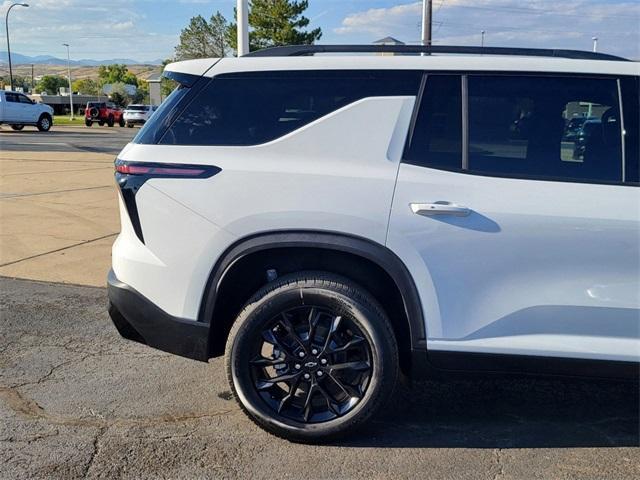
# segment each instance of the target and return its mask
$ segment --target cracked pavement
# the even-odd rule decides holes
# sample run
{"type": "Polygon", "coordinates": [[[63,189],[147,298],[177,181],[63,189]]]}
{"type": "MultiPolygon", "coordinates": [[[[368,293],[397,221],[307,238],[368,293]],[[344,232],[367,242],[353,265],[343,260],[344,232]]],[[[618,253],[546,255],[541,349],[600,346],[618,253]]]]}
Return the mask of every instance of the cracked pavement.
{"type": "Polygon", "coordinates": [[[640,478],[639,392],[637,384],[571,379],[484,378],[437,380],[401,386],[392,404],[360,433],[340,443],[322,446],[295,445],[258,430],[240,411],[230,396],[221,358],[205,364],[166,354],[120,338],[107,317],[105,289],[0,278],[0,479],[129,478],[133,479],[178,478],[391,478],[512,479],[631,479],[640,478]]]}

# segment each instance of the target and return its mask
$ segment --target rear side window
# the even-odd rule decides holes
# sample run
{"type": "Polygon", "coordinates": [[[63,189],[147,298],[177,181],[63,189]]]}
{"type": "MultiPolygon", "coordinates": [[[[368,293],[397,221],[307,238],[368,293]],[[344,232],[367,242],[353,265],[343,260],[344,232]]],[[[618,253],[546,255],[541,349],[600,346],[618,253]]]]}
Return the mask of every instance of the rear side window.
{"type": "Polygon", "coordinates": [[[470,76],[468,80],[469,96],[469,171],[500,175],[602,181],[622,181],[621,124],[617,80],[606,79],[511,76],[470,76]]]}
{"type": "Polygon", "coordinates": [[[460,76],[450,75],[428,75],[423,93],[421,106],[415,121],[415,126],[405,156],[406,161],[413,164],[445,169],[459,169],[461,165],[462,149],[462,114],[461,81],[460,76]]]}
{"type": "Polygon", "coordinates": [[[422,73],[409,71],[284,71],[225,74],[213,78],[194,98],[165,133],[159,143],[178,145],[230,145],[241,146],[262,144],[280,137],[332,112],[360,99],[373,96],[416,95],[422,73]]]}

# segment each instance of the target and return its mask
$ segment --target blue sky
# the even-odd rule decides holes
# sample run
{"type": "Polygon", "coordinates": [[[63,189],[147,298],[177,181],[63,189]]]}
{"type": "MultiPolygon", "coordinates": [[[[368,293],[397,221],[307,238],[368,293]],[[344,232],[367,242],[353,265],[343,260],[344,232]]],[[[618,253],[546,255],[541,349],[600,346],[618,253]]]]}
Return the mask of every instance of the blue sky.
{"type": "MultiPolygon", "coordinates": [[[[67,56],[62,43],[71,43],[71,59],[91,58],[99,60],[113,58],[132,58],[138,60],[151,60],[170,57],[181,30],[193,15],[201,14],[208,17],[218,9],[228,18],[232,17],[236,0],[24,0],[31,4],[30,8],[15,7],[11,12],[10,23],[12,51],[27,55],[42,55],[67,56]]],[[[486,30],[486,45],[591,49],[593,35],[599,37],[599,51],[640,59],[640,0],[434,0],[434,42],[442,44],[476,45],[480,43],[480,31],[486,30]]],[[[408,43],[418,43],[420,36],[420,18],[421,2],[406,0],[311,0],[307,15],[311,20],[311,27],[323,27],[322,43],[368,43],[389,34],[408,43]]],[[[0,9],[2,16],[11,2],[4,0],[0,9]]],[[[3,32],[0,50],[6,50],[3,32]]]]}

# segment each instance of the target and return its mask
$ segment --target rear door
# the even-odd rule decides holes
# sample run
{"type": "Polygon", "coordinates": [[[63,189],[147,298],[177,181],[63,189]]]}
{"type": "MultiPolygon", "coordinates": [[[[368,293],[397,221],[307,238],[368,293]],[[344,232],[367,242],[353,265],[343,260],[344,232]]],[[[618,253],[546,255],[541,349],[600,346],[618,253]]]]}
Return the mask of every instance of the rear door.
{"type": "Polygon", "coordinates": [[[575,76],[477,75],[427,75],[420,105],[398,177],[387,243],[408,265],[420,289],[427,326],[429,351],[473,352],[631,361],[639,361],[639,228],[637,79],[575,76]],[[582,116],[599,120],[599,127],[589,138],[573,139],[567,128],[572,118],[582,116]]]}

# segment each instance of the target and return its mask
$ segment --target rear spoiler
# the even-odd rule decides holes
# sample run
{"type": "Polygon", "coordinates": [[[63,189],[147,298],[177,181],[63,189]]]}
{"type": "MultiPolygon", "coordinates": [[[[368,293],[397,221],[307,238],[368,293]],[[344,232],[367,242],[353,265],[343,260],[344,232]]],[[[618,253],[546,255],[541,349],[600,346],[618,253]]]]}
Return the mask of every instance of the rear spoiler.
{"type": "Polygon", "coordinates": [[[208,58],[206,59],[198,59],[175,62],[166,65],[163,74],[164,77],[169,78],[187,87],[192,87],[196,80],[206,74],[221,58],[208,58]]]}

